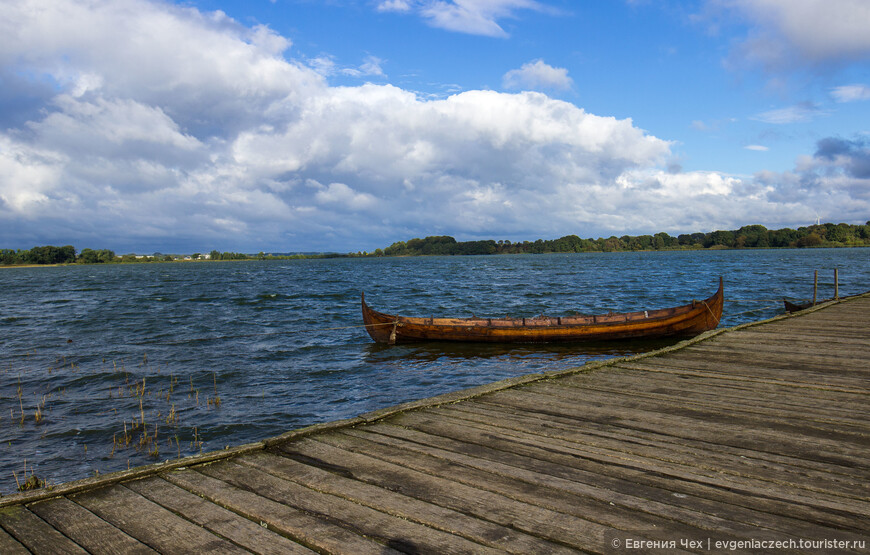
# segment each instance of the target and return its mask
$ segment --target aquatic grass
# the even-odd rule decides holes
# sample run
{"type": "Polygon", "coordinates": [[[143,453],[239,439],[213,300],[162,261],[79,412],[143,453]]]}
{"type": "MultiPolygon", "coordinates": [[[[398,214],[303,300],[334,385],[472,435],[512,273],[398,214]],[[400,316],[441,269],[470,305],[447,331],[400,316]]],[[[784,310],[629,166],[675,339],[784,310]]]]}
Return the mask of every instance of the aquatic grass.
{"type": "Polygon", "coordinates": [[[24,480],[23,482],[19,481],[18,477],[15,471],[13,470],[13,476],[16,482],[17,490],[20,492],[42,488],[47,485],[46,480],[40,478],[35,475],[32,463],[30,468],[31,472],[29,478],[27,475],[27,460],[25,457],[24,462],[24,471],[23,476],[24,480]]]}
{"type": "Polygon", "coordinates": [[[34,417],[36,424],[42,423],[44,417],[43,414],[43,408],[45,404],[46,397],[44,394],[41,403],[37,405],[36,412],[35,410],[34,417]]]}
{"type": "Polygon", "coordinates": [[[162,459],[180,457],[202,452],[209,436],[205,410],[218,409],[222,403],[217,382],[217,372],[211,372],[211,383],[206,386],[207,374],[189,374],[188,379],[188,395],[181,399],[176,395],[180,376],[169,364],[156,363],[146,355],[132,368],[122,360],[109,357],[72,357],[60,355],[40,364],[32,359],[20,365],[7,364],[0,368],[0,388],[4,379],[11,378],[14,397],[0,398],[0,441],[10,454],[28,445],[31,449],[27,454],[27,471],[23,476],[19,468],[0,477],[0,493],[43,486],[43,472],[52,473],[70,465],[65,455],[42,461],[35,457],[32,448],[48,442],[67,441],[78,442],[80,457],[75,458],[74,466],[89,466],[88,473],[94,475],[146,463],[148,459],[162,459]],[[8,412],[9,420],[5,422],[5,407],[6,401],[14,401],[8,412]],[[78,428],[84,415],[88,415],[86,427],[78,428]],[[210,395],[200,399],[204,389],[210,395]],[[8,421],[14,423],[14,429],[5,425],[8,421]]]}
{"type": "Polygon", "coordinates": [[[19,377],[17,392],[19,403],[21,418],[20,422],[23,426],[25,416],[23,407],[22,398],[22,390],[21,383],[19,377]]]}
{"type": "Polygon", "coordinates": [[[177,417],[177,413],[175,408],[175,404],[173,404],[170,409],[170,411],[165,420],[168,425],[173,426],[177,425],[178,420],[177,417]]]}

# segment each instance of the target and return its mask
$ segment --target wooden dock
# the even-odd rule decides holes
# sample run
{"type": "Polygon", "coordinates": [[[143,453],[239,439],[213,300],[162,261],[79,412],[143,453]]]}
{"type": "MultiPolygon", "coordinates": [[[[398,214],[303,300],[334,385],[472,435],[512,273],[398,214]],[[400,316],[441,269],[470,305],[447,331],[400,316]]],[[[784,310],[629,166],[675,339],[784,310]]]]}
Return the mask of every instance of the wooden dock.
{"type": "Polygon", "coordinates": [[[867,552],[870,545],[870,293],[787,317],[715,332],[657,353],[591,364],[575,370],[519,378],[387,409],[346,421],[316,426],[237,448],[0,498],[0,553],[383,553],[738,552],[867,552]]]}

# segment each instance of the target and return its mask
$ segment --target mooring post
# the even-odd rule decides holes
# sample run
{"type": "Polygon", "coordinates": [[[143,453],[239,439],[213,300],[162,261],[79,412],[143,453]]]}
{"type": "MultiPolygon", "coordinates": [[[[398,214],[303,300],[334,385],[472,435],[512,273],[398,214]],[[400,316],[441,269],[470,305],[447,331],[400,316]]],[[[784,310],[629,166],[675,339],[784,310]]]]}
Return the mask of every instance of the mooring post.
{"type": "Polygon", "coordinates": [[[835,290],[835,294],[834,296],[835,300],[839,300],[839,296],[838,289],[839,291],[838,280],[838,268],[835,268],[834,271],[835,290]]]}
{"type": "Polygon", "coordinates": [[[814,284],[813,303],[813,307],[816,303],[817,297],[818,275],[818,270],[815,270],[814,275],[814,284]]]}
{"type": "Polygon", "coordinates": [[[399,321],[397,318],[396,320],[393,324],[393,327],[388,340],[388,344],[391,345],[395,345],[396,343],[396,332],[399,321]]]}

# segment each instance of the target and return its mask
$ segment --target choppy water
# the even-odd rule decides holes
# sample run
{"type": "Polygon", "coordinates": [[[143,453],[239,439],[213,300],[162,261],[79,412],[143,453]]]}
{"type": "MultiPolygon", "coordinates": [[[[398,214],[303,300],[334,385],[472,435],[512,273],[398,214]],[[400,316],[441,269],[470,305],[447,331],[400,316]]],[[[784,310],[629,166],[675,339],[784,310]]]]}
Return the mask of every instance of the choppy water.
{"type": "Polygon", "coordinates": [[[368,259],[354,259],[18,268],[0,270],[0,495],[13,492],[25,469],[55,483],[270,437],[305,425],[349,417],[391,405],[527,373],[573,367],[593,358],[622,355],[663,345],[654,343],[583,346],[503,346],[426,344],[388,347],[373,344],[361,326],[359,295],[363,289],[374,308],[407,315],[524,316],[621,311],[666,307],[712,295],[722,274],[726,281],[725,327],[782,313],[780,302],[733,302],[737,299],[807,298],[812,295],[812,270],[820,270],[820,296],[832,296],[833,268],[839,268],[841,296],[870,290],[870,249],[816,249],[368,259]]]}

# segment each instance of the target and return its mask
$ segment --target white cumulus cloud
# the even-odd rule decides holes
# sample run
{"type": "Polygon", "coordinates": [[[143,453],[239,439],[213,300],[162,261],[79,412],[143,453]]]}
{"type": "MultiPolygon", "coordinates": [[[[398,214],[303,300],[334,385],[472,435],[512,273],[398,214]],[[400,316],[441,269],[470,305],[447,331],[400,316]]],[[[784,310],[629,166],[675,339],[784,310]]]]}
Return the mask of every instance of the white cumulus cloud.
{"type": "Polygon", "coordinates": [[[508,89],[545,90],[549,89],[556,90],[564,90],[572,88],[573,82],[565,68],[558,68],[550,66],[541,59],[521,65],[521,68],[508,71],[503,77],[503,86],[508,89]]]}

